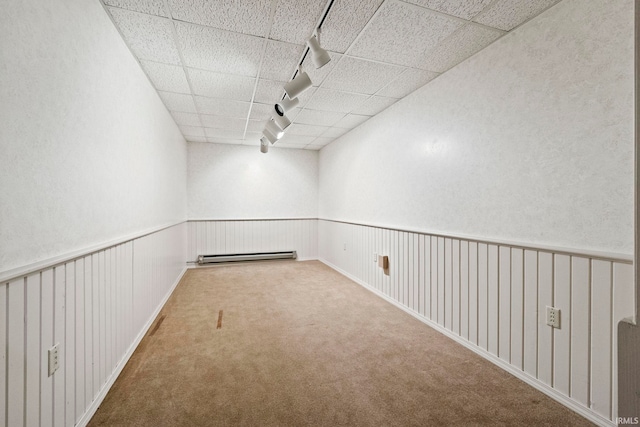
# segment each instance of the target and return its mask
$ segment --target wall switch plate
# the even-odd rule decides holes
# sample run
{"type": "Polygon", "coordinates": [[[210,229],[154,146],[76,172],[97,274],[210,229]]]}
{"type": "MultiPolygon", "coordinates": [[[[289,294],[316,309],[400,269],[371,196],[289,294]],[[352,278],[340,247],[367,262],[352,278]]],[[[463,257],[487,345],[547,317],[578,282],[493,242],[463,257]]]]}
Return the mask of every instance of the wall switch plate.
{"type": "Polygon", "coordinates": [[[547,306],[546,309],[547,319],[546,324],[554,328],[560,328],[560,309],[558,309],[553,307],[547,306]]]}
{"type": "Polygon", "coordinates": [[[48,350],[48,376],[52,375],[58,370],[59,366],[59,343],[57,343],[48,350]]]}
{"type": "Polygon", "coordinates": [[[346,243],[343,243],[343,250],[346,251],[347,247],[346,243]]]}
{"type": "Polygon", "coordinates": [[[378,262],[378,257],[377,253],[374,253],[373,256],[373,262],[376,263],[378,262]]]}

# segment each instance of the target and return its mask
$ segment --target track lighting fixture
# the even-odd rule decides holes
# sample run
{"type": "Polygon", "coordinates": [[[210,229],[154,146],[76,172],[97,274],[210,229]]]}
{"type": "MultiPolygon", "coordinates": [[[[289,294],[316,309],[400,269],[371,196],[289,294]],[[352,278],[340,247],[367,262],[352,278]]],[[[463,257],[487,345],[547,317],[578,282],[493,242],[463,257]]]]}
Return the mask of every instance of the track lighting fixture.
{"type": "Polygon", "coordinates": [[[300,94],[311,87],[312,83],[307,73],[305,72],[299,72],[297,76],[291,81],[284,85],[284,89],[287,95],[291,99],[296,98],[300,94]]]}
{"type": "Polygon", "coordinates": [[[318,38],[318,34],[310,38],[307,43],[311,52],[313,61],[317,70],[327,64],[331,59],[330,55],[326,50],[321,47],[318,38]]]}
{"type": "Polygon", "coordinates": [[[291,121],[288,119],[286,115],[276,115],[272,117],[274,121],[279,128],[283,131],[284,131],[291,125],[291,121]]]}
{"type": "Polygon", "coordinates": [[[293,108],[299,104],[299,99],[297,98],[290,99],[287,95],[282,100],[276,103],[274,107],[277,115],[282,116],[293,108]]]}
{"type": "Polygon", "coordinates": [[[265,130],[269,131],[273,136],[274,134],[277,140],[281,139],[284,134],[283,130],[272,120],[269,120],[266,125],[265,130]]]}
{"type": "Polygon", "coordinates": [[[263,131],[263,135],[268,139],[271,144],[274,144],[278,139],[276,135],[275,135],[270,131],[266,128],[263,131]]]}
{"type": "Polygon", "coordinates": [[[312,35],[307,41],[307,45],[299,62],[296,70],[291,81],[284,85],[285,94],[282,99],[274,104],[275,113],[265,126],[261,140],[261,152],[265,153],[269,150],[267,140],[273,144],[283,136],[285,130],[291,125],[291,121],[284,114],[298,106],[299,100],[297,97],[312,86],[312,82],[308,74],[300,68],[309,54],[317,70],[332,60],[327,50],[323,49],[320,44],[320,35],[322,26],[335,0],[329,0],[322,16],[312,35]]]}

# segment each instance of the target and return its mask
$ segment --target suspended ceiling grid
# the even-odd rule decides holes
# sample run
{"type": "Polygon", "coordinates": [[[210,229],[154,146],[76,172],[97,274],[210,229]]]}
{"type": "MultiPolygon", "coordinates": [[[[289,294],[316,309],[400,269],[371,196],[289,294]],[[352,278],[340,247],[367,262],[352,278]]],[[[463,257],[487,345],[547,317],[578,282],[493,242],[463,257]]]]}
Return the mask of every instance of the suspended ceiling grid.
{"type": "MultiPolygon", "coordinates": [[[[127,45],[136,57],[176,122],[187,141],[260,146],[260,134],[273,110],[273,104],[282,97],[284,84],[291,79],[304,52],[306,41],[312,34],[328,4],[326,0],[101,0],[127,45]]],[[[277,147],[317,150],[359,125],[554,4],[559,0],[335,0],[322,26],[321,45],[331,53],[332,61],[318,71],[307,58],[301,68],[311,76],[313,87],[300,95],[300,105],[286,114],[293,123],[281,140],[276,143],[277,147]]]]}

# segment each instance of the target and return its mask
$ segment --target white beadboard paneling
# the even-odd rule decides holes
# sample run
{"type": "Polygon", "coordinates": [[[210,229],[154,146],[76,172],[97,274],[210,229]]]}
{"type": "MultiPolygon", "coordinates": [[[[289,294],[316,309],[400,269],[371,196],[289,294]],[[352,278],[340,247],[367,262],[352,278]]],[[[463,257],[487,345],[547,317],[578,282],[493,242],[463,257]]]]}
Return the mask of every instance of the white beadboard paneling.
{"type": "Polygon", "coordinates": [[[7,378],[6,389],[12,392],[7,394],[7,412],[6,417],[8,426],[20,426],[24,424],[25,394],[25,356],[24,352],[25,344],[25,331],[24,327],[25,307],[25,278],[20,278],[8,283],[7,339],[7,378]]]}
{"type": "Polygon", "coordinates": [[[27,277],[25,293],[26,298],[25,317],[25,337],[26,341],[25,356],[25,385],[26,389],[25,398],[25,425],[35,425],[39,424],[40,406],[40,342],[41,338],[40,329],[40,285],[40,272],[27,277]]]}
{"type": "Polygon", "coordinates": [[[571,262],[571,292],[572,296],[571,319],[572,328],[571,335],[571,349],[570,396],[585,406],[589,407],[590,385],[590,329],[591,305],[590,260],[586,258],[573,256],[571,262]]]}
{"type": "Polygon", "coordinates": [[[569,396],[570,378],[571,335],[572,324],[571,319],[571,256],[555,254],[554,257],[554,307],[560,309],[560,329],[556,328],[552,329],[553,335],[554,362],[553,373],[553,386],[565,395],[569,396]]]}
{"type": "Polygon", "coordinates": [[[487,340],[488,350],[494,355],[498,356],[498,338],[499,322],[500,318],[499,313],[499,306],[498,271],[499,267],[498,252],[498,246],[494,245],[488,245],[488,252],[487,269],[488,277],[487,281],[488,303],[488,333],[487,340]]]}
{"type": "Polygon", "coordinates": [[[488,351],[488,249],[486,244],[479,243],[478,246],[478,340],[477,345],[488,351]]]}
{"type": "Polygon", "coordinates": [[[613,330],[611,306],[612,302],[612,267],[610,261],[592,260],[591,291],[592,312],[591,333],[591,409],[608,419],[611,415],[611,398],[612,365],[613,361],[611,351],[613,330]]]}
{"type": "MultiPolygon", "coordinates": [[[[227,220],[191,221],[187,222],[188,250],[187,259],[194,262],[199,255],[207,255],[235,253],[269,252],[295,250],[299,259],[316,259],[318,251],[318,227],[316,219],[295,219],[269,220],[227,220]]],[[[349,249],[354,247],[352,243],[348,246],[349,254],[355,254],[360,252],[349,249]]]]}
{"type": "Polygon", "coordinates": [[[511,315],[510,330],[511,334],[510,345],[511,364],[522,370],[523,366],[524,336],[524,299],[523,276],[523,250],[518,248],[511,248],[511,273],[510,277],[511,283],[511,301],[506,303],[511,303],[511,315]]]}
{"type": "Polygon", "coordinates": [[[0,317],[0,390],[0,424],[14,425],[67,426],[86,424],[135,348],[185,268],[186,252],[186,224],[180,224],[160,231],[76,258],[65,263],[51,266],[0,284],[0,306],[5,314],[0,317]],[[59,368],[52,376],[48,376],[48,350],[55,344],[59,345],[59,368]],[[137,322],[139,309],[145,317],[137,322]]]}
{"type": "Polygon", "coordinates": [[[40,301],[40,307],[41,321],[39,326],[41,338],[40,347],[38,351],[40,357],[39,364],[40,400],[40,426],[53,426],[53,377],[49,377],[48,372],[48,349],[54,345],[54,329],[55,325],[54,320],[54,269],[48,269],[41,272],[40,301]]]}
{"type": "Polygon", "coordinates": [[[65,264],[65,339],[64,343],[65,351],[65,374],[64,378],[65,390],[65,425],[75,425],[75,350],[76,346],[75,325],[75,262],[73,261],[65,264]]]}
{"type": "Polygon", "coordinates": [[[617,405],[616,330],[618,321],[633,314],[633,269],[629,261],[568,252],[553,252],[549,249],[479,241],[321,219],[316,222],[319,236],[318,258],[345,273],[364,286],[385,296],[436,329],[445,330],[449,336],[472,347],[479,353],[500,366],[509,366],[510,372],[548,393],[598,424],[614,420],[617,405]],[[546,325],[546,305],[561,309],[561,326],[558,330],[546,325]],[[373,261],[372,253],[390,256],[390,276],[385,276],[373,261]],[[348,250],[342,249],[346,241],[348,250]]]}
{"type": "Polygon", "coordinates": [[[538,366],[537,370],[538,374],[538,379],[552,387],[553,351],[553,343],[552,328],[546,324],[546,306],[553,306],[553,254],[542,252],[538,254],[538,349],[538,366]]]}
{"type": "Polygon", "coordinates": [[[479,346],[478,338],[479,318],[478,308],[479,304],[478,271],[478,244],[475,242],[469,242],[469,265],[468,269],[469,277],[469,341],[479,346]]]}
{"type": "Polygon", "coordinates": [[[538,370],[538,356],[537,352],[538,334],[538,258],[538,252],[531,250],[524,250],[524,257],[524,335],[523,339],[524,343],[524,371],[536,379],[538,370]]]}
{"type": "Polygon", "coordinates": [[[498,302],[499,306],[498,311],[498,354],[500,358],[508,362],[511,362],[511,321],[512,317],[511,308],[511,302],[512,298],[511,291],[511,250],[509,247],[499,246],[499,271],[498,302]]]}
{"type": "Polygon", "coordinates": [[[66,293],[66,269],[64,264],[57,266],[54,270],[54,342],[59,344],[59,369],[52,378],[54,391],[53,392],[53,425],[57,427],[61,427],[65,425],[65,387],[66,371],[66,348],[64,344],[66,341],[65,329],[66,315],[66,307],[65,303],[66,293]]]}
{"type": "Polygon", "coordinates": [[[453,292],[452,283],[452,272],[453,268],[452,257],[452,246],[451,239],[444,239],[444,314],[444,326],[448,329],[452,329],[452,307],[453,303],[452,296],[453,292]]]}

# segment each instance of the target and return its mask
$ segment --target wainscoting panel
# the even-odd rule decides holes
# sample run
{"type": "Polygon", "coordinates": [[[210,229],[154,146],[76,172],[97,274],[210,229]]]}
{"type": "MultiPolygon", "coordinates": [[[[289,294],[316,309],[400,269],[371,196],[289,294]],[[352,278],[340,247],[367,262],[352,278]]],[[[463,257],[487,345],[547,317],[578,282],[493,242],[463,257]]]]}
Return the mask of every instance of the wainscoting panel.
{"type": "Polygon", "coordinates": [[[633,315],[633,267],[630,260],[619,258],[435,235],[327,220],[318,220],[318,249],[319,259],[400,307],[600,425],[613,425],[617,409],[616,330],[619,320],[633,315]],[[560,308],[560,329],[552,328],[546,324],[546,306],[560,308]],[[377,266],[377,254],[390,256],[388,276],[377,266]]]}
{"type": "Polygon", "coordinates": [[[85,426],[185,270],[186,244],[186,224],[182,223],[142,237],[127,241],[50,266],[38,271],[0,283],[0,414],[0,425],[15,426],[85,426]],[[48,376],[48,349],[59,344],[59,368],[52,376],[48,376]]]}
{"type": "Polygon", "coordinates": [[[285,251],[295,250],[299,260],[317,259],[317,246],[318,238],[317,219],[280,219],[274,220],[268,219],[266,220],[192,220],[188,222],[188,261],[195,262],[199,255],[285,251]]]}

